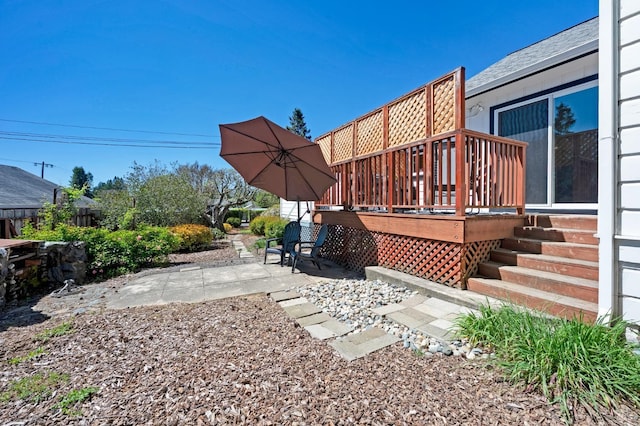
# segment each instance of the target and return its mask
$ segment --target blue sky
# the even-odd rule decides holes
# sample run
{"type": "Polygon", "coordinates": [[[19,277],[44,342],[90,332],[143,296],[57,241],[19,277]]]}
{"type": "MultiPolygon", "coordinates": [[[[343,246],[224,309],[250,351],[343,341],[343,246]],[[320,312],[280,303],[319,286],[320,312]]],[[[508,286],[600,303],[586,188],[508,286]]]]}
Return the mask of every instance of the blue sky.
{"type": "Polygon", "coordinates": [[[294,108],[301,108],[314,138],[462,65],[468,78],[510,53],[597,15],[598,0],[476,1],[270,1],[156,0],[96,1],[0,0],[0,162],[40,175],[42,161],[54,165],[45,169],[45,179],[67,186],[75,165],[94,175],[94,183],[127,174],[134,162],[147,165],[158,159],[162,164],[199,162],[217,168],[231,167],[219,157],[219,124],[241,121],[263,115],[285,127],[294,108]],[[183,142],[178,149],[160,148],[159,140],[183,142]],[[141,145],[145,147],[105,146],[97,144],[141,145]],[[107,129],[140,130],[153,133],[116,131],[107,129]]]}

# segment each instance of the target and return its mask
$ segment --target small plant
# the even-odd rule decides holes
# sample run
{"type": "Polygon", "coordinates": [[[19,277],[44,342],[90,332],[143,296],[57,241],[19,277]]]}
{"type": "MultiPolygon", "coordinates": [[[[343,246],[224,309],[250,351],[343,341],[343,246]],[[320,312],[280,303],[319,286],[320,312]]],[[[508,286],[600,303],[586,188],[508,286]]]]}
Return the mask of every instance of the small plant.
{"type": "Polygon", "coordinates": [[[69,415],[78,415],[80,414],[79,410],[73,408],[77,404],[85,401],[91,398],[91,396],[99,391],[99,388],[95,387],[86,387],[81,389],[75,389],[63,396],[60,402],[54,405],[54,409],[55,408],[61,409],[62,413],[69,415]]]}
{"type": "Polygon", "coordinates": [[[17,365],[23,362],[32,360],[40,356],[41,355],[45,354],[45,351],[43,347],[38,347],[38,348],[32,351],[31,351],[26,355],[9,359],[8,362],[11,365],[17,365]]]}
{"type": "Polygon", "coordinates": [[[265,228],[268,223],[280,220],[280,218],[276,216],[258,216],[249,223],[249,228],[254,235],[265,235],[265,228]]]}
{"type": "Polygon", "coordinates": [[[559,403],[566,421],[571,422],[573,418],[572,408],[580,404],[592,415],[614,409],[621,401],[640,408],[640,358],[633,353],[631,344],[626,341],[625,332],[628,324],[623,321],[617,321],[608,327],[602,319],[594,324],[585,324],[579,317],[571,320],[552,319],[507,305],[497,308],[482,306],[477,314],[472,313],[459,317],[456,321],[458,333],[468,338],[472,344],[479,343],[494,349],[499,366],[510,381],[522,384],[533,390],[538,390],[553,403],[559,403]]]}
{"type": "Polygon", "coordinates": [[[265,237],[270,238],[282,238],[284,231],[285,227],[288,223],[286,220],[278,218],[278,219],[270,222],[265,225],[265,237]]]}
{"type": "Polygon", "coordinates": [[[235,217],[229,217],[228,219],[227,217],[226,223],[230,224],[233,228],[237,228],[241,226],[242,221],[241,218],[235,217]]]}
{"type": "Polygon", "coordinates": [[[266,240],[262,238],[256,240],[253,245],[256,250],[263,249],[266,247],[266,240]]]}
{"type": "Polygon", "coordinates": [[[212,231],[214,240],[217,240],[224,239],[226,235],[225,232],[222,231],[216,228],[213,228],[212,231]]]}
{"type": "Polygon", "coordinates": [[[421,358],[425,356],[425,353],[420,349],[414,349],[412,352],[415,357],[421,358]]]}
{"type": "Polygon", "coordinates": [[[72,331],[73,325],[69,322],[65,322],[53,328],[45,330],[35,336],[35,340],[45,343],[50,339],[54,337],[59,337],[68,334],[72,331]]]}
{"type": "Polygon", "coordinates": [[[0,394],[0,401],[5,402],[15,398],[22,400],[27,400],[37,404],[51,395],[54,387],[61,383],[69,381],[69,375],[52,372],[47,374],[43,373],[39,373],[13,381],[9,385],[9,390],[0,394]]]}
{"type": "Polygon", "coordinates": [[[233,226],[231,224],[227,223],[223,223],[223,226],[225,233],[230,233],[233,228],[233,226]]]}

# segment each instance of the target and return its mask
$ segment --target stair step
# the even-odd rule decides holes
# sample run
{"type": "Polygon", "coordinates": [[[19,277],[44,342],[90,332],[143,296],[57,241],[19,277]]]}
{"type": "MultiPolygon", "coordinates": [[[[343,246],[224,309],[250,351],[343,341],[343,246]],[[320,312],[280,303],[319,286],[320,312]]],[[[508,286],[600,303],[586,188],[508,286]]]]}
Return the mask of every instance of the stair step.
{"type": "Polygon", "coordinates": [[[598,304],[566,296],[560,296],[556,293],[552,293],[510,282],[486,278],[469,278],[467,285],[467,289],[484,295],[493,297],[513,303],[525,306],[532,309],[549,313],[555,316],[567,318],[581,317],[585,322],[595,322],[597,316],[598,304]]]}
{"type": "Polygon", "coordinates": [[[534,254],[501,248],[491,251],[491,260],[497,262],[509,265],[523,267],[536,270],[549,272],[596,281],[599,279],[599,266],[597,262],[540,254],[534,254]]]}
{"type": "Polygon", "coordinates": [[[505,238],[502,243],[502,248],[532,253],[577,259],[596,262],[598,261],[598,246],[585,244],[549,241],[545,241],[534,239],[517,237],[505,238]]]}
{"type": "Polygon", "coordinates": [[[537,226],[526,226],[524,227],[519,227],[514,229],[514,235],[517,237],[546,240],[551,241],[579,243],[581,244],[598,245],[600,240],[594,236],[594,231],[565,228],[545,228],[537,226]]]}
{"type": "Polygon", "coordinates": [[[529,226],[536,226],[546,228],[579,229],[595,233],[597,230],[597,215],[553,215],[537,214],[535,215],[530,215],[525,219],[525,224],[529,226]]]}
{"type": "Polygon", "coordinates": [[[567,276],[555,273],[535,270],[518,266],[514,266],[506,265],[494,262],[487,262],[479,264],[479,275],[491,278],[499,279],[556,294],[576,298],[590,302],[597,303],[598,299],[598,283],[597,281],[567,276]]]}

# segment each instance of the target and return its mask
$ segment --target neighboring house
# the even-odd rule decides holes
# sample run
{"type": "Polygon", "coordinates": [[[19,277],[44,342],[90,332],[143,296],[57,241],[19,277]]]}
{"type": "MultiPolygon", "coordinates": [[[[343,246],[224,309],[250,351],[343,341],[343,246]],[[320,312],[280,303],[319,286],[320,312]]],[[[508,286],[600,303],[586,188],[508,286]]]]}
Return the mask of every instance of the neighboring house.
{"type": "MultiPolygon", "coordinates": [[[[54,193],[60,190],[61,186],[14,166],[0,165],[0,208],[0,219],[10,219],[19,233],[25,220],[36,219],[38,210],[43,206],[44,202],[54,202],[54,193]]],[[[88,197],[83,197],[76,202],[76,207],[80,208],[83,214],[89,214],[89,209],[97,204],[88,197]]],[[[81,224],[88,224],[88,219],[80,217],[81,224]]]]}
{"type": "Polygon", "coordinates": [[[599,69],[600,91],[599,114],[599,154],[600,158],[599,181],[598,235],[600,239],[600,274],[599,297],[600,315],[624,315],[625,319],[640,322],[640,3],[636,0],[600,0],[600,52],[599,69]]]}

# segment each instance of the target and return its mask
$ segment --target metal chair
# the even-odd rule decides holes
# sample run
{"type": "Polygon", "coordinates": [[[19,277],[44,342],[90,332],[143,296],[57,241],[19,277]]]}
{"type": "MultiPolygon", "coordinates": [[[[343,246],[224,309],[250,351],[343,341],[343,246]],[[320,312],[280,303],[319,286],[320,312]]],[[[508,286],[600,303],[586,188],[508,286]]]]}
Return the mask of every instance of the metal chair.
{"type": "Polygon", "coordinates": [[[299,221],[291,221],[285,226],[282,238],[270,238],[266,240],[264,263],[266,264],[268,254],[278,254],[280,257],[280,265],[284,267],[284,260],[287,253],[291,253],[294,249],[296,244],[300,239],[300,235],[301,229],[299,221]],[[280,244],[280,247],[270,247],[271,243],[275,243],[280,244]]]}
{"type": "Polygon", "coordinates": [[[299,259],[307,260],[311,260],[312,263],[317,266],[320,271],[321,267],[319,257],[320,249],[321,249],[326,239],[328,232],[328,225],[326,224],[321,226],[315,241],[301,241],[296,244],[298,248],[297,252],[294,248],[289,257],[293,257],[292,273],[294,272],[297,263],[299,259]],[[309,251],[302,251],[311,249],[309,251]]]}

